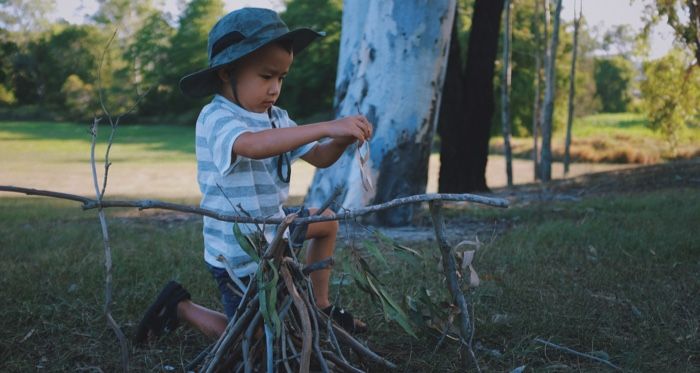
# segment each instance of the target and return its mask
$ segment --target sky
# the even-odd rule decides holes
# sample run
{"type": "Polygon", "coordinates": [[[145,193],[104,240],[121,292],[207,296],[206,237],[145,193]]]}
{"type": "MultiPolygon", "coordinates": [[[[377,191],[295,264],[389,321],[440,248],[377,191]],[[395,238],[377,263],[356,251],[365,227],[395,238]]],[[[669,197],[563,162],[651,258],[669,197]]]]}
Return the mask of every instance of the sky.
{"type": "MultiPolygon", "coordinates": [[[[621,24],[629,24],[635,32],[643,28],[642,16],[645,0],[587,0],[583,0],[583,13],[590,27],[596,26],[603,32],[621,24]]],[[[60,0],[52,19],[58,19],[62,18],[72,23],[83,23],[86,16],[92,14],[97,10],[98,4],[96,0],[60,0]]],[[[656,58],[661,57],[672,47],[673,33],[670,27],[663,23],[653,30],[650,42],[650,58],[656,58]]],[[[230,11],[248,6],[253,6],[280,10],[284,8],[283,0],[230,0],[224,1],[226,10],[230,11]]],[[[185,0],[156,0],[164,11],[170,12],[175,20],[184,7],[185,0]]],[[[573,20],[573,6],[574,0],[564,0],[564,5],[562,11],[562,19],[569,21],[573,20]]]]}

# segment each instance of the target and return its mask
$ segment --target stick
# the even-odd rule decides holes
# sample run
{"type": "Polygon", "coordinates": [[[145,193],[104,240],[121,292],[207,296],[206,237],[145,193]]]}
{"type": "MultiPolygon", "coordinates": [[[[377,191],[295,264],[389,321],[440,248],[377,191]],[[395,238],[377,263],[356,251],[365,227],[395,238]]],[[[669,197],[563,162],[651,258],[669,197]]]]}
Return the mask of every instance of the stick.
{"type": "Polygon", "coordinates": [[[214,353],[214,358],[200,370],[209,373],[214,371],[219,361],[229,345],[230,341],[234,340],[240,336],[247,324],[258,312],[258,297],[256,293],[256,297],[252,298],[247,307],[246,310],[235,323],[231,328],[231,330],[222,335],[223,340],[214,353]]]}
{"type": "Polygon", "coordinates": [[[313,349],[321,366],[322,372],[325,373],[329,373],[328,365],[324,358],[319,345],[319,329],[317,320],[316,315],[316,309],[311,303],[306,293],[302,293],[303,299],[309,311],[313,325],[313,349]]]}
{"type": "MultiPolygon", "coordinates": [[[[120,347],[123,372],[127,372],[129,368],[129,359],[128,348],[125,336],[111,314],[112,294],[112,261],[110,241],[106,219],[104,211],[100,208],[98,211],[98,216],[100,223],[103,240],[105,259],[105,289],[104,314],[108,324],[113,330],[118,340],[120,347]]],[[[95,149],[97,137],[98,125],[99,120],[95,119],[92,126],[91,134],[92,138],[90,151],[93,182],[97,200],[101,200],[102,196],[100,190],[97,177],[95,157],[95,149]]]]}
{"type": "Polygon", "coordinates": [[[613,364],[609,361],[589,354],[579,352],[569,348],[562,346],[557,345],[548,341],[543,340],[539,338],[535,338],[534,341],[538,342],[550,347],[582,357],[584,357],[604,364],[614,369],[619,370],[623,369],[613,364]]]}
{"type": "MultiPolygon", "coordinates": [[[[267,218],[220,214],[210,210],[192,206],[165,202],[154,200],[105,200],[99,201],[77,195],[30,188],[0,185],[0,191],[19,193],[29,195],[45,196],[55,198],[71,200],[83,203],[82,209],[86,210],[98,208],[128,207],[142,210],[149,209],[160,209],[187,213],[210,217],[221,221],[258,224],[280,224],[285,218],[267,218]]],[[[350,219],[406,204],[435,201],[447,201],[470,202],[496,207],[507,208],[509,203],[506,199],[486,197],[470,194],[423,194],[408,197],[398,198],[391,201],[354,210],[350,210],[330,216],[316,215],[302,218],[298,217],[292,222],[299,224],[350,219]]]]}
{"type": "Polygon", "coordinates": [[[267,259],[271,258],[275,258],[275,264],[278,265],[281,261],[282,256],[287,245],[284,239],[284,233],[288,226],[294,221],[297,216],[296,214],[288,214],[282,221],[279,225],[277,229],[276,234],[272,241],[268,246],[268,249],[264,252],[263,258],[267,259]]]}
{"type": "Polygon", "coordinates": [[[286,345],[286,339],[287,337],[286,332],[286,328],[282,328],[281,342],[282,348],[282,352],[283,362],[285,369],[287,373],[291,373],[292,371],[288,361],[289,360],[287,356],[286,345]]]}
{"type": "Polygon", "coordinates": [[[310,364],[311,342],[312,337],[311,332],[311,325],[309,315],[310,310],[307,309],[303,301],[294,284],[289,270],[285,265],[281,265],[280,272],[283,278],[288,291],[292,298],[301,320],[303,333],[301,358],[300,365],[300,372],[308,372],[310,364]]]}
{"type": "Polygon", "coordinates": [[[336,355],[329,351],[322,351],[323,355],[346,372],[351,373],[365,373],[365,372],[361,370],[354,367],[336,356],[336,355]]]}
{"type": "Polygon", "coordinates": [[[454,256],[454,251],[447,241],[445,231],[445,227],[444,218],[441,211],[441,203],[433,200],[430,204],[430,211],[437,239],[442,255],[444,273],[447,279],[448,287],[454,301],[460,310],[460,329],[461,339],[467,342],[466,345],[474,363],[477,371],[481,371],[477,360],[474,354],[470,342],[473,331],[471,327],[470,316],[465,297],[460,288],[457,276],[457,267],[454,256]]]}
{"type": "MultiPolygon", "coordinates": [[[[342,328],[333,323],[332,326],[336,335],[340,341],[349,345],[355,351],[359,354],[365,357],[374,363],[379,364],[389,369],[396,369],[396,365],[390,361],[380,356],[368,348],[358,341],[342,328]]],[[[328,316],[321,312],[316,314],[325,322],[328,322],[328,316]]]]}
{"type": "Polygon", "coordinates": [[[249,324],[247,328],[244,336],[242,348],[243,356],[243,361],[245,365],[245,373],[252,373],[253,368],[252,365],[252,358],[249,353],[250,351],[250,343],[254,329],[262,318],[262,314],[258,311],[255,316],[253,320],[249,324]]]}

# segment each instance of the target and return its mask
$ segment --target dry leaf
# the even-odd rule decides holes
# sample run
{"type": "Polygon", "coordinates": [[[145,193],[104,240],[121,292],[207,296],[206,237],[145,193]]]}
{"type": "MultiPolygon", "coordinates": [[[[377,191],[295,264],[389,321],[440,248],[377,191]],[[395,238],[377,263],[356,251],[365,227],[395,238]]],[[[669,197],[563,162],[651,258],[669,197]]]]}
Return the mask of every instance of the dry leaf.
{"type": "Polygon", "coordinates": [[[359,162],[362,184],[365,191],[369,192],[373,191],[373,185],[371,180],[369,176],[369,167],[367,167],[367,162],[370,156],[370,148],[368,142],[366,142],[361,146],[357,146],[356,150],[356,154],[359,162]],[[364,155],[362,154],[364,149],[364,155]]]}

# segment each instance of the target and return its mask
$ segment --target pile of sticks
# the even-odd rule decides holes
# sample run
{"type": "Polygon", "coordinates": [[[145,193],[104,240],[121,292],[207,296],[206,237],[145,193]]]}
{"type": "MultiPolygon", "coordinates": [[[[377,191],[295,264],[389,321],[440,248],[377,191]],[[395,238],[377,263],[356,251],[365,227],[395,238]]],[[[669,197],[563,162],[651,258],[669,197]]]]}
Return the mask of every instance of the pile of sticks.
{"type": "MultiPolygon", "coordinates": [[[[292,371],[307,372],[311,370],[326,372],[363,372],[350,362],[350,351],[354,352],[355,361],[388,369],[396,368],[395,364],[378,355],[337,325],[317,307],[308,275],[316,270],[328,268],[334,263],[331,258],[302,267],[293,250],[288,249],[287,241],[282,234],[292,222],[299,224],[333,220],[351,219],[406,204],[427,202],[441,255],[446,282],[452,302],[459,310],[459,333],[460,345],[468,353],[463,355],[465,369],[481,370],[471,345],[474,329],[468,302],[460,287],[459,269],[455,260],[454,248],[448,243],[442,206],[444,201],[459,201],[504,208],[508,207],[508,200],[469,194],[425,194],[399,198],[379,204],[342,212],[331,217],[318,215],[328,207],[338,192],[312,216],[302,218],[292,214],[283,218],[261,218],[237,215],[222,215],[216,212],[196,207],[153,200],[104,200],[51,191],[0,185],[0,191],[38,195],[81,202],[83,209],[100,209],[114,207],[130,207],[142,210],[156,208],[207,216],[223,221],[258,224],[279,224],[275,238],[262,252],[252,254],[260,265],[254,280],[246,288],[241,302],[225,331],[216,343],[203,351],[186,367],[186,371],[215,372],[259,372],[292,371]]],[[[127,349],[122,347],[124,371],[128,369],[127,349]]],[[[108,270],[108,281],[112,277],[108,270]]],[[[121,333],[115,322],[115,329],[121,333]]],[[[221,258],[224,265],[229,265],[221,258]]]]}
{"type": "Polygon", "coordinates": [[[200,372],[254,372],[292,371],[307,372],[311,369],[324,372],[363,372],[349,362],[348,352],[353,351],[359,359],[391,369],[397,366],[375,353],[340,327],[316,306],[312,287],[308,275],[314,271],[328,268],[334,263],[331,258],[302,267],[283,236],[285,229],[297,217],[290,213],[278,227],[276,236],[259,259],[259,270],[243,294],[242,300],[223,334],[211,348],[204,351],[189,367],[196,369],[201,363],[200,372]]]}

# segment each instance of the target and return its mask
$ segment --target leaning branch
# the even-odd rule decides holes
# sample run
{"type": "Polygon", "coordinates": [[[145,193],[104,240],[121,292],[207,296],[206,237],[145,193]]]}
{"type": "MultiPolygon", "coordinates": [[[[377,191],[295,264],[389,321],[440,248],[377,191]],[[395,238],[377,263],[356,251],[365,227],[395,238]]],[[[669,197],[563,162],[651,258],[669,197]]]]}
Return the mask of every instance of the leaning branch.
{"type": "MultiPolygon", "coordinates": [[[[267,224],[280,224],[285,218],[267,218],[220,214],[214,211],[197,207],[154,200],[104,200],[100,201],[77,195],[29,188],[0,185],[0,191],[19,193],[30,195],[44,196],[81,202],[84,210],[99,208],[105,208],[122,207],[143,209],[158,209],[176,211],[210,217],[222,221],[242,223],[267,224]]],[[[496,207],[506,208],[510,205],[506,199],[467,194],[423,194],[400,198],[383,203],[340,213],[330,216],[317,215],[306,217],[298,217],[293,221],[298,224],[351,219],[372,213],[393,208],[400,205],[425,202],[441,201],[469,202],[496,207]]]]}

